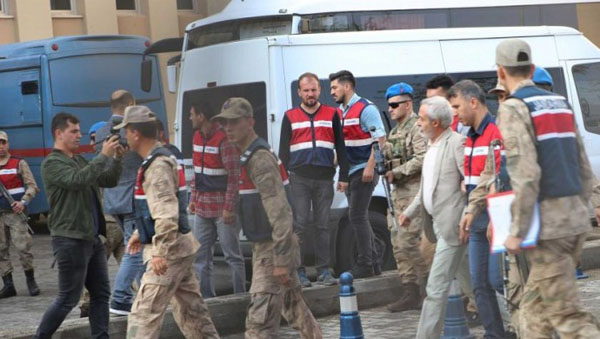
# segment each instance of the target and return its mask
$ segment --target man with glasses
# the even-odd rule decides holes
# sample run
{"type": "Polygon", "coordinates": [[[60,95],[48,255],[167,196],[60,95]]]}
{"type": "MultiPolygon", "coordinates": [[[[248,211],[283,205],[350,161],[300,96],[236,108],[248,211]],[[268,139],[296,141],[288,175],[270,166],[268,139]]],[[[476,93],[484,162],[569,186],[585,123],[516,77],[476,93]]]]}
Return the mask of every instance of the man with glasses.
{"type": "MultiPolygon", "coordinates": [[[[387,181],[395,185],[392,195],[395,211],[404,211],[410,204],[414,198],[419,188],[423,160],[427,147],[427,141],[417,123],[418,117],[413,109],[413,88],[404,82],[393,85],[387,89],[386,96],[388,103],[388,110],[392,119],[398,123],[390,132],[384,149],[389,171],[385,174],[387,181]]],[[[421,303],[421,295],[420,286],[424,280],[428,269],[419,249],[421,239],[422,227],[421,219],[418,217],[411,221],[407,228],[396,229],[391,218],[396,217],[388,213],[388,224],[395,259],[402,286],[402,293],[399,299],[386,307],[391,312],[399,312],[418,308],[421,303]]]]}

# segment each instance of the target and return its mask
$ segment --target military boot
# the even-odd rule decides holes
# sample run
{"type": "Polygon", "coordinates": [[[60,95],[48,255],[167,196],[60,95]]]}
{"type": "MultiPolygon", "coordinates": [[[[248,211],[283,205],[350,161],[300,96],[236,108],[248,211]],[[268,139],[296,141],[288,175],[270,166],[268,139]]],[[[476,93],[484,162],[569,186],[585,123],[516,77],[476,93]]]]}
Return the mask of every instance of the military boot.
{"type": "Polygon", "coordinates": [[[40,290],[35,280],[34,275],[34,271],[35,270],[31,269],[25,271],[26,279],[26,281],[30,296],[36,296],[40,294],[40,290]]]}
{"type": "Polygon", "coordinates": [[[7,273],[2,277],[4,284],[4,286],[2,290],[0,290],[0,299],[9,297],[16,296],[16,290],[15,290],[13,281],[12,277],[12,273],[7,273]]]}
{"type": "Polygon", "coordinates": [[[387,308],[392,313],[396,312],[400,312],[404,311],[409,310],[419,309],[421,305],[421,300],[419,288],[415,283],[408,283],[402,285],[403,291],[404,289],[403,297],[397,301],[388,305],[387,308]]]}

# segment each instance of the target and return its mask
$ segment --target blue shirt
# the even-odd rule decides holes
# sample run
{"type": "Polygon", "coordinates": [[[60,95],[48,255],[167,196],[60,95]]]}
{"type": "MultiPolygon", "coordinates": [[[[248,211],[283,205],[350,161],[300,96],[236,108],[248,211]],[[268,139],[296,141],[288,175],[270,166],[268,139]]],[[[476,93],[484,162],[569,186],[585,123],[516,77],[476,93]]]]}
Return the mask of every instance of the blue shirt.
{"type": "MultiPolygon", "coordinates": [[[[360,117],[360,121],[361,129],[365,132],[369,132],[374,140],[386,136],[386,132],[378,108],[372,103],[365,107],[360,117]],[[371,127],[375,127],[375,131],[371,133],[371,127]]],[[[345,108],[341,103],[339,108],[342,110],[344,119],[349,110],[355,103],[362,98],[355,93],[349,101],[347,106],[345,108]]],[[[350,166],[349,175],[351,175],[356,172],[365,168],[367,163],[365,163],[350,166]]]]}

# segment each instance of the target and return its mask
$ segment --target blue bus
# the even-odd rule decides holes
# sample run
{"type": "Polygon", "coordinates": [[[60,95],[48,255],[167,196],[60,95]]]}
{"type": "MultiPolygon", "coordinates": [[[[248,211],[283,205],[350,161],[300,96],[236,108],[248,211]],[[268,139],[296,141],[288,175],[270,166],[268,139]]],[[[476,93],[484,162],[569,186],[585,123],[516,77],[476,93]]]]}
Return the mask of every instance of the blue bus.
{"type": "Polygon", "coordinates": [[[126,89],[134,95],[138,104],[147,105],[166,124],[165,104],[160,77],[158,59],[153,55],[145,55],[144,51],[150,44],[147,38],[135,36],[70,36],[51,39],[4,45],[0,45],[0,128],[9,134],[10,154],[26,159],[30,166],[41,191],[29,205],[29,214],[47,213],[48,205],[40,175],[40,166],[45,156],[51,151],[53,144],[50,125],[53,115],[63,111],[76,115],[80,119],[83,136],[80,149],[80,153],[92,153],[87,132],[93,123],[108,120],[111,115],[110,106],[110,95],[116,89],[126,89]],[[141,69],[140,64],[143,60],[147,70],[149,65],[151,78],[147,80],[150,88],[140,89],[141,69]]]}

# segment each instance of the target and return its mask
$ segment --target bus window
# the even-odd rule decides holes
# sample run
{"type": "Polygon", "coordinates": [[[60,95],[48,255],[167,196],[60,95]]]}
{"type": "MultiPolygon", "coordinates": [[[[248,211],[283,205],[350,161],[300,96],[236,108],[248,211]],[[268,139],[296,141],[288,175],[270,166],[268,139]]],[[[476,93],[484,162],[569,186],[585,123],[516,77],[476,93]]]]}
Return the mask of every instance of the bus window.
{"type": "Polygon", "coordinates": [[[193,131],[192,126],[189,120],[190,108],[192,103],[200,103],[205,102],[209,104],[216,115],[219,112],[224,102],[231,97],[242,97],[248,100],[252,104],[255,122],[255,130],[259,136],[268,141],[266,95],[266,84],[262,82],[251,83],[192,90],[185,92],[183,96],[182,115],[182,146],[181,148],[184,158],[192,158],[192,149],[193,131]]]}
{"type": "Polygon", "coordinates": [[[576,87],[582,114],[585,129],[591,133],[600,134],[600,63],[595,63],[581,64],[573,66],[572,71],[574,80],[576,87]]]}
{"type": "Polygon", "coordinates": [[[160,100],[161,96],[158,79],[159,71],[155,68],[152,78],[152,87],[150,92],[142,91],[139,84],[141,55],[131,54],[100,54],[94,55],[76,56],[50,60],[50,75],[52,90],[53,105],[88,107],[108,106],[112,92],[118,89],[124,89],[130,91],[134,96],[139,104],[149,101],[160,100]]]}

